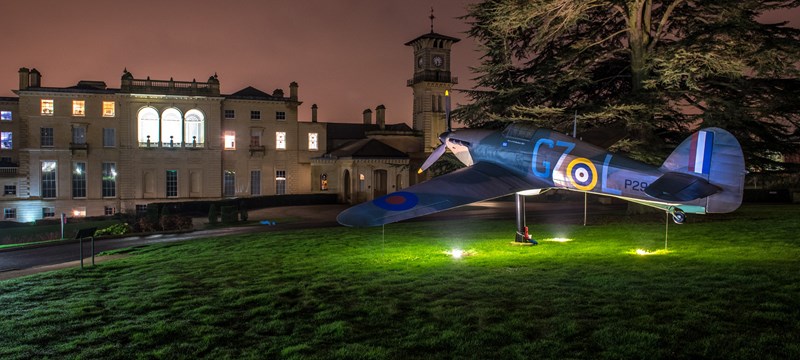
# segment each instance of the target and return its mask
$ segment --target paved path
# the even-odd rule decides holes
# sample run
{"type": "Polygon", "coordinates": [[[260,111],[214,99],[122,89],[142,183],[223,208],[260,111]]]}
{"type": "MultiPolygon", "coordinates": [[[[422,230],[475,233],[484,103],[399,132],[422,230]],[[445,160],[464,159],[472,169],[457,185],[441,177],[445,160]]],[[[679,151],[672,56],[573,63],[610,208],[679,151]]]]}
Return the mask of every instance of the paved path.
{"type": "MultiPolygon", "coordinates": [[[[153,244],[182,241],[201,238],[239,234],[339,226],[335,220],[337,214],[348,207],[344,205],[327,205],[293,206],[261,209],[249,212],[249,220],[266,220],[275,221],[277,225],[271,226],[261,225],[233,227],[194,231],[177,234],[158,234],[99,240],[95,242],[95,253],[111,250],[153,244]]],[[[0,280],[13,274],[19,276],[52,269],[53,265],[69,263],[77,267],[80,256],[80,248],[77,241],[69,240],[62,243],[39,246],[5,249],[0,252],[0,280]]],[[[515,215],[513,201],[488,201],[414,219],[408,221],[430,221],[476,219],[514,219],[515,215]]],[[[543,203],[527,202],[527,221],[529,226],[544,222],[562,222],[568,219],[580,224],[583,214],[583,204],[571,202],[543,203]]],[[[607,206],[597,205],[590,205],[590,214],[624,211],[624,206],[616,205],[607,206]]],[[[91,257],[90,244],[84,240],[84,257],[91,257]]],[[[202,226],[204,219],[196,217],[195,224],[202,226]]]]}

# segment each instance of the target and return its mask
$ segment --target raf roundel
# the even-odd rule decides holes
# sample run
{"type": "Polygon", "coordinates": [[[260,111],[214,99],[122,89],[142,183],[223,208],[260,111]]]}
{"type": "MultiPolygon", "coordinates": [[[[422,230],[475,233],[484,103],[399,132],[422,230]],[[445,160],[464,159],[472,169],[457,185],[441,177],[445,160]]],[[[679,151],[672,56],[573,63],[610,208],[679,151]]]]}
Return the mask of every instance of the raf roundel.
{"type": "Polygon", "coordinates": [[[417,205],[418,201],[418,197],[414,193],[400,191],[377,198],[372,202],[377,206],[383,209],[393,211],[401,211],[410,209],[417,205]]]}
{"type": "Polygon", "coordinates": [[[585,158],[574,158],[569,164],[567,168],[567,175],[569,180],[574,187],[579,190],[588,191],[593,189],[597,183],[597,171],[595,165],[589,160],[585,158]]]}

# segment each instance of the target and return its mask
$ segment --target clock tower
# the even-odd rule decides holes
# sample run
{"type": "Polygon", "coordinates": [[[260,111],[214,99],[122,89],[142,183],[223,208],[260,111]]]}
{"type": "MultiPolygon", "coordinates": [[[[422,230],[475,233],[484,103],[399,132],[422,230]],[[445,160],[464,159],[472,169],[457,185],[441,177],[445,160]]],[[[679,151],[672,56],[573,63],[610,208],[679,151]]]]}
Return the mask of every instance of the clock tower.
{"type": "Polygon", "coordinates": [[[445,91],[450,91],[453,85],[458,82],[456,77],[451,76],[451,48],[459,39],[439,34],[433,31],[433,14],[431,14],[431,31],[404,44],[414,49],[413,68],[414,66],[413,78],[407,81],[407,85],[413,88],[413,129],[423,132],[423,151],[428,153],[441,144],[437,137],[446,130],[445,111],[445,91]]]}

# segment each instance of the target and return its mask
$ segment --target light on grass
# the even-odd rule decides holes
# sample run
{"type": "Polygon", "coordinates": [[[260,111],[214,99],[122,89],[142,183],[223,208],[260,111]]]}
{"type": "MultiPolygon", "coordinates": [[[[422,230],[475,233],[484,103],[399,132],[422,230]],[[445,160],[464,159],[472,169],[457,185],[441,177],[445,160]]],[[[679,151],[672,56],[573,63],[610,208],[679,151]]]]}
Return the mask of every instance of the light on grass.
{"type": "Polygon", "coordinates": [[[561,243],[573,241],[571,240],[573,239],[561,237],[555,237],[557,238],[544,239],[541,241],[559,242],[561,243]]]}
{"type": "Polygon", "coordinates": [[[448,251],[446,251],[443,253],[455,259],[460,259],[467,256],[474,256],[476,252],[472,251],[466,251],[459,249],[454,248],[448,251]]]}
{"type": "Polygon", "coordinates": [[[663,249],[652,251],[647,250],[643,249],[637,249],[631,253],[642,256],[657,255],[664,255],[669,253],[669,251],[665,249],[663,249]]]}

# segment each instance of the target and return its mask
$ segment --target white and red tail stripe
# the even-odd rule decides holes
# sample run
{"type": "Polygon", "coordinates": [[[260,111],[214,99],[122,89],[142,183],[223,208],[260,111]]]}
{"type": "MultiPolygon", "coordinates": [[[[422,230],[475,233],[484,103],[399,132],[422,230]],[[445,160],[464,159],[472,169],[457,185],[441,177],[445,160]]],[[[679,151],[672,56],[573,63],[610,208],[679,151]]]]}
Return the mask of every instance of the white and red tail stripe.
{"type": "Polygon", "coordinates": [[[714,133],[709,131],[700,131],[692,135],[692,139],[689,158],[688,171],[700,174],[709,174],[710,170],[711,158],[713,147],[714,137],[714,133]]]}

